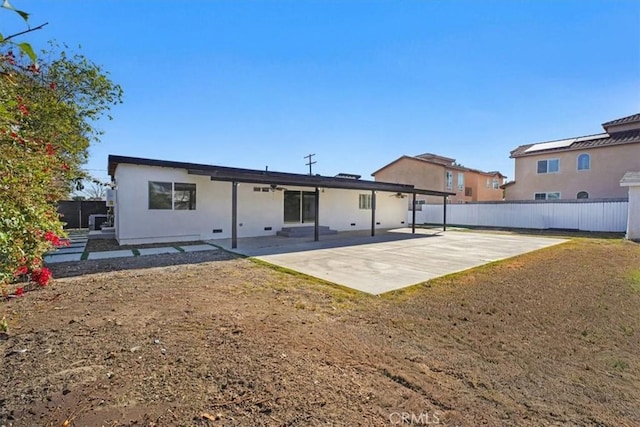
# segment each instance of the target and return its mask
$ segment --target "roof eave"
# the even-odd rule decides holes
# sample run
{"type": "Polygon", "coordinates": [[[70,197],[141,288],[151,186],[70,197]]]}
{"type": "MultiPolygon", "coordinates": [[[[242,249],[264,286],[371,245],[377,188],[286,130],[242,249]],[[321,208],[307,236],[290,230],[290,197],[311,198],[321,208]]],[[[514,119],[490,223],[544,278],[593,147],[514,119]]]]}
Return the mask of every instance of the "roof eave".
{"type": "Polygon", "coordinates": [[[392,192],[441,196],[455,195],[455,193],[416,188],[411,185],[390,183],[377,181],[355,180],[348,178],[328,177],[316,175],[307,175],[270,171],[266,171],[189,163],[109,155],[109,174],[113,177],[118,164],[128,164],[144,166],[166,167],[187,170],[189,174],[208,176],[213,180],[223,181],[297,186],[306,187],[315,187],[392,192]]]}

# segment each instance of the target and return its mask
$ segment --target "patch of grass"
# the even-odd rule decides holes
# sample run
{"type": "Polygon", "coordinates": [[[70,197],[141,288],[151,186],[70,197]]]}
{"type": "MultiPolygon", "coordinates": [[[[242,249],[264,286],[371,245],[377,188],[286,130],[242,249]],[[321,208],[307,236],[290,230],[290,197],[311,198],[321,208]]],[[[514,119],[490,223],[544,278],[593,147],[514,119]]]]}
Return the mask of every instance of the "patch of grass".
{"type": "Polygon", "coordinates": [[[612,365],[614,369],[615,369],[619,371],[623,371],[629,367],[629,366],[628,362],[621,360],[615,360],[612,365]]]}
{"type": "Polygon", "coordinates": [[[137,257],[138,256],[140,256],[140,253],[138,249],[132,249],[132,251],[133,255],[137,257]]]}
{"type": "Polygon", "coordinates": [[[630,273],[629,277],[630,281],[630,286],[632,290],[636,292],[640,292],[640,270],[635,270],[630,273]]]}
{"type": "Polygon", "coordinates": [[[86,251],[81,254],[81,258],[79,259],[83,260],[83,261],[88,259],[89,254],[90,253],[86,251]]]}
{"type": "Polygon", "coordinates": [[[172,247],[180,252],[185,252],[185,251],[182,247],[178,246],[174,246],[172,247]]]}
{"type": "Polygon", "coordinates": [[[623,325],[621,325],[621,330],[624,336],[632,336],[634,333],[634,329],[631,327],[623,325]]]}

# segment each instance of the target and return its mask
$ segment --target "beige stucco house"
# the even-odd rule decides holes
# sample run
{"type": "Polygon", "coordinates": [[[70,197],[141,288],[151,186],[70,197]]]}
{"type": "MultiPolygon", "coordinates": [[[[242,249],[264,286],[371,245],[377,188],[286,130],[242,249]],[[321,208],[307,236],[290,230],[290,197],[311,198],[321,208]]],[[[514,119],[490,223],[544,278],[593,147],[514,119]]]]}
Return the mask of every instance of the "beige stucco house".
{"type": "MultiPolygon", "coordinates": [[[[459,203],[479,201],[497,201],[503,199],[503,191],[500,187],[506,177],[497,171],[485,172],[456,164],[455,159],[445,157],[429,153],[415,156],[402,156],[372,173],[375,181],[381,181],[418,186],[428,184],[430,188],[456,193],[448,198],[451,203],[459,203]]],[[[441,201],[429,196],[419,196],[417,200],[424,200],[429,203],[433,202],[440,203],[441,201]]]]}
{"type": "Polygon", "coordinates": [[[604,133],[546,142],[523,145],[513,150],[510,157],[515,159],[515,180],[504,185],[506,200],[596,199],[607,198],[627,198],[627,189],[620,186],[620,181],[626,172],[640,170],[640,113],[603,123],[604,133]]]}

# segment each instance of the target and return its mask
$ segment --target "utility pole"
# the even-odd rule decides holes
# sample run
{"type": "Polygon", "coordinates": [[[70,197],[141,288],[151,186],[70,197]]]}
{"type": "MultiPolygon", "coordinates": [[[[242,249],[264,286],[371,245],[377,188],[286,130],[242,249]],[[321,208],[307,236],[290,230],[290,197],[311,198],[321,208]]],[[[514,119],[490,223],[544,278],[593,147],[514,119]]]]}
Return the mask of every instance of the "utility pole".
{"type": "Polygon", "coordinates": [[[303,157],[306,159],[308,159],[308,163],[305,164],[309,166],[309,175],[312,175],[312,165],[317,163],[316,161],[312,161],[312,157],[316,155],[314,154],[310,154],[306,156],[303,157]]]}

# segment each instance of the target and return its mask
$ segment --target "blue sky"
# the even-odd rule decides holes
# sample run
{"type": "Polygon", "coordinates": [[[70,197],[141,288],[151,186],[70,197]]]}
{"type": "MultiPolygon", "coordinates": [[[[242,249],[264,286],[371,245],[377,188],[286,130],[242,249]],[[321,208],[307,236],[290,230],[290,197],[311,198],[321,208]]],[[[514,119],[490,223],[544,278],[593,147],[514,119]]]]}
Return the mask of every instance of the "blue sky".
{"type": "Polygon", "coordinates": [[[13,5],[32,13],[31,25],[49,22],[48,27],[24,38],[36,47],[44,47],[48,39],[82,47],[81,52],[103,67],[125,91],[124,104],[112,109],[113,121],[99,124],[106,132],[100,143],[93,146],[87,168],[100,178],[106,178],[107,154],[114,154],[262,169],[307,173],[304,156],[315,152],[314,174],[333,175],[340,172],[358,173],[370,179],[370,173],[400,156],[430,152],[454,158],[468,167],[499,171],[513,178],[513,163],[508,151],[522,144],[601,132],[600,123],[640,111],[640,1],[303,1],[126,1],[37,1],[13,0],[13,5]]]}

